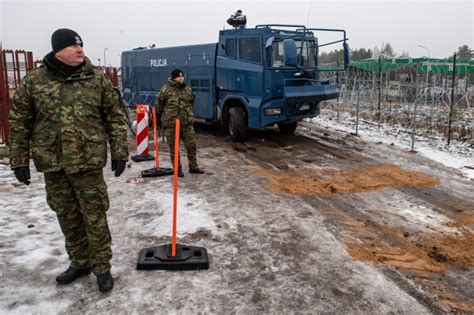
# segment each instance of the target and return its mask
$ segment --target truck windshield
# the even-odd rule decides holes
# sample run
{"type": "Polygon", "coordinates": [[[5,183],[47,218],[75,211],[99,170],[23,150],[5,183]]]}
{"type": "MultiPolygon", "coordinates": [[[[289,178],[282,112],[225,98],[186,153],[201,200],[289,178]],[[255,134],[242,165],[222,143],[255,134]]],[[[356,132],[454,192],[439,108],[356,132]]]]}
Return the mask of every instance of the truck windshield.
{"type": "Polygon", "coordinates": [[[300,40],[296,40],[297,52],[297,57],[298,55],[297,61],[298,65],[302,67],[315,67],[316,54],[315,51],[315,43],[314,41],[300,40]]]}
{"type": "MultiPolygon", "coordinates": [[[[299,67],[316,67],[316,53],[315,42],[306,40],[295,40],[296,45],[297,49],[297,63],[299,67]]],[[[284,56],[283,41],[274,41],[272,44],[272,50],[271,67],[284,67],[284,56]]]]}

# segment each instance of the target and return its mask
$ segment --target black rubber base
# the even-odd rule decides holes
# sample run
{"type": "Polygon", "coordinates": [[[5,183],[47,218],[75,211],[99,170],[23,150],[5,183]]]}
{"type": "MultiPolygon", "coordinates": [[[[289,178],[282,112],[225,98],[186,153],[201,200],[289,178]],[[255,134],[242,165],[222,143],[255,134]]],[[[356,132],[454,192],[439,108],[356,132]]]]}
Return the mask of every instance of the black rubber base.
{"type": "Polygon", "coordinates": [[[145,161],[154,160],[154,156],[149,154],[145,155],[135,155],[131,157],[132,160],[136,162],[141,162],[145,161]]]}
{"type": "Polygon", "coordinates": [[[170,168],[161,168],[158,170],[155,168],[151,168],[153,169],[149,169],[141,171],[141,176],[144,177],[156,177],[172,175],[174,174],[174,169],[170,168]]]}
{"type": "Polygon", "coordinates": [[[140,251],[136,269],[139,270],[186,270],[209,269],[209,264],[207,250],[202,247],[198,247],[176,244],[176,254],[173,258],[171,255],[172,244],[162,245],[162,246],[146,248],[140,251]]]}

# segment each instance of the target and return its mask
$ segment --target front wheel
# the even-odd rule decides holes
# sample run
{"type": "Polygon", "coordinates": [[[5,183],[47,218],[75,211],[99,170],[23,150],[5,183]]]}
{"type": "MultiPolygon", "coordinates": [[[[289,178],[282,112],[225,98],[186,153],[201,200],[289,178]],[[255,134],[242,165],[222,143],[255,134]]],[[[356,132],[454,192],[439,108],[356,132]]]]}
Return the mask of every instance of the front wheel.
{"type": "Polygon", "coordinates": [[[288,135],[293,134],[297,127],[297,122],[293,122],[291,123],[284,123],[278,124],[278,128],[279,128],[281,134],[286,134],[288,135]]]}
{"type": "Polygon", "coordinates": [[[229,113],[228,128],[230,136],[232,141],[239,142],[244,142],[246,135],[246,130],[245,117],[242,108],[238,107],[233,107],[229,109],[229,113]]]}

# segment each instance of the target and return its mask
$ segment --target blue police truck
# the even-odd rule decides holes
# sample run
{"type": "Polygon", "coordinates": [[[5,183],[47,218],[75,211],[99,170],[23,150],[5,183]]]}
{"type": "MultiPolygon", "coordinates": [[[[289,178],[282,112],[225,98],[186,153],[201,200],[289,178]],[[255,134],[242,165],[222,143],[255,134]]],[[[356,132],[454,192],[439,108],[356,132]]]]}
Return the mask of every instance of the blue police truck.
{"type": "Polygon", "coordinates": [[[122,81],[123,97],[126,105],[131,106],[138,104],[154,104],[156,94],[167,81],[173,68],[179,68],[184,72],[187,84],[190,85],[195,95],[194,112],[196,122],[220,123],[233,141],[245,141],[247,128],[262,128],[268,126],[277,125],[281,133],[290,134],[294,132],[300,120],[316,116],[320,113],[319,101],[337,98],[341,87],[332,80],[320,80],[321,71],[343,71],[349,64],[349,50],[345,30],[307,28],[301,25],[258,25],[254,28],[239,27],[220,31],[217,43],[162,48],[139,48],[122,52],[122,81]],[[341,42],[344,50],[344,66],[330,69],[319,64],[318,53],[322,46],[335,44],[341,42]],[[317,32],[339,32],[342,38],[328,43],[318,43],[317,32]]]}

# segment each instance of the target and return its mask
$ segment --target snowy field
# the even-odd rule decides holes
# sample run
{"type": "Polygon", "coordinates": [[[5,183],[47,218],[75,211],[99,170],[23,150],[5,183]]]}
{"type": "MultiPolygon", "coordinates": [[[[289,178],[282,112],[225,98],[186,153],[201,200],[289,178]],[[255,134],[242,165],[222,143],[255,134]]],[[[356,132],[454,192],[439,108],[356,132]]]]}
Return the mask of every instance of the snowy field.
{"type": "MultiPolygon", "coordinates": [[[[414,151],[429,159],[458,170],[464,174],[467,178],[474,179],[474,145],[466,142],[462,143],[454,141],[448,146],[445,140],[431,137],[429,138],[417,135],[415,139],[414,151]]],[[[382,125],[379,131],[376,125],[359,122],[358,133],[362,139],[372,142],[380,142],[388,144],[393,144],[403,150],[407,151],[411,150],[412,144],[411,134],[401,131],[388,125],[382,125]]],[[[355,133],[355,119],[345,113],[341,113],[338,122],[335,114],[328,111],[322,110],[321,114],[317,117],[307,121],[336,130],[346,132],[355,133]]]]}

